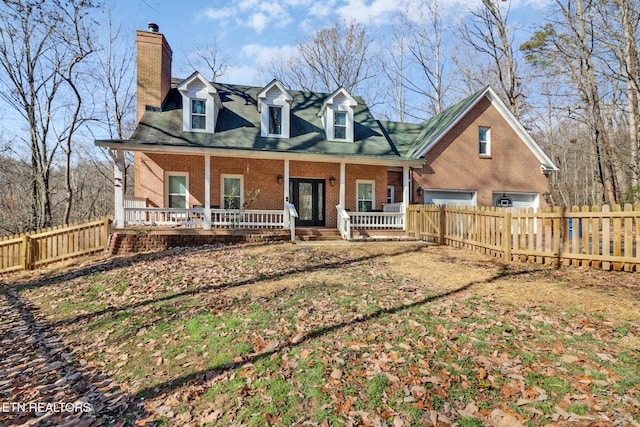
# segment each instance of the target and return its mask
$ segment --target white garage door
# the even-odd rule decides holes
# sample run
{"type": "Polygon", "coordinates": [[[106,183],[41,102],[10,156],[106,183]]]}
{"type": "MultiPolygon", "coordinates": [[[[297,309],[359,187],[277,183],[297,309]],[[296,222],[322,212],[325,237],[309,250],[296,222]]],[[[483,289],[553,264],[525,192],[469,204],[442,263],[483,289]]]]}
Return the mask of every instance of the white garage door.
{"type": "Polygon", "coordinates": [[[435,190],[424,190],[424,204],[432,204],[450,206],[476,206],[476,192],[470,191],[435,190]]]}
{"type": "Polygon", "coordinates": [[[512,207],[519,208],[539,208],[539,197],[538,193],[525,193],[517,192],[519,193],[509,192],[493,192],[493,205],[497,206],[500,199],[508,199],[512,202],[512,207]]]}

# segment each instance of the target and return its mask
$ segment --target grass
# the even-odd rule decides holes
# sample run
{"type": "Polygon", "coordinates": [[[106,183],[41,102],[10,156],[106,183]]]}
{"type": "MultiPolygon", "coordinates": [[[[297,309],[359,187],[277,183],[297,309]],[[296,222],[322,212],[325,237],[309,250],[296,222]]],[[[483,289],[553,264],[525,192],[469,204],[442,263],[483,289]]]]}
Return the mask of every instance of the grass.
{"type": "MultiPolygon", "coordinates": [[[[22,293],[51,319],[64,324],[63,332],[82,357],[100,362],[98,366],[110,380],[121,384],[153,414],[153,403],[174,394],[180,398],[174,413],[208,414],[214,408],[220,411],[216,424],[271,425],[285,426],[306,421],[340,426],[356,419],[392,423],[397,416],[407,425],[419,425],[433,410],[462,426],[482,426],[494,408],[508,408],[530,426],[550,422],[558,404],[569,401],[568,413],[599,417],[593,405],[570,399],[589,391],[610,418],[629,420],[640,415],[624,396],[640,397],[639,349],[620,347],[619,339],[638,335],[637,323],[585,312],[582,306],[533,303],[497,298],[500,287],[511,289],[520,283],[508,271],[484,258],[464,263],[465,251],[395,247],[374,249],[302,248],[283,246],[231,248],[202,251],[114,269],[46,286],[26,288],[22,293]],[[472,417],[461,412],[472,402],[480,408],[472,417]],[[410,265],[424,267],[421,277],[410,265]],[[562,356],[579,354],[575,362],[562,356]]],[[[557,277],[544,271],[536,280],[553,281],[557,277]]],[[[570,280],[563,276],[559,286],[565,293],[570,280]]]]}

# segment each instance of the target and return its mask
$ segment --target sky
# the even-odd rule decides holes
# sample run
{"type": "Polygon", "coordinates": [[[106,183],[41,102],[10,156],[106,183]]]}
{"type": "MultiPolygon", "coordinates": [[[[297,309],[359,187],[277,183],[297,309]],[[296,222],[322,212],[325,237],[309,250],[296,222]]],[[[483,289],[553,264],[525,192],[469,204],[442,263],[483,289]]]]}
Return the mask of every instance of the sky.
{"type": "MultiPolygon", "coordinates": [[[[156,23],[173,50],[173,73],[175,77],[187,76],[194,71],[186,66],[186,57],[195,53],[197,46],[217,45],[218,50],[229,57],[229,67],[220,82],[254,85],[266,84],[273,77],[265,75],[265,68],[272,58],[280,56],[288,57],[295,50],[295,46],[316,30],[342,20],[359,22],[365,26],[369,35],[376,39],[387,38],[392,30],[392,23],[399,13],[409,10],[409,16],[417,16],[420,10],[415,0],[222,0],[110,0],[110,4],[116,18],[126,32],[135,38],[135,30],[146,30],[150,21],[156,23]]],[[[550,0],[507,0],[511,8],[510,16],[513,23],[521,28],[533,28],[533,21],[542,17],[550,0]]],[[[450,22],[455,22],[480,0],[441,0],[444,12],[450,22]]]]}

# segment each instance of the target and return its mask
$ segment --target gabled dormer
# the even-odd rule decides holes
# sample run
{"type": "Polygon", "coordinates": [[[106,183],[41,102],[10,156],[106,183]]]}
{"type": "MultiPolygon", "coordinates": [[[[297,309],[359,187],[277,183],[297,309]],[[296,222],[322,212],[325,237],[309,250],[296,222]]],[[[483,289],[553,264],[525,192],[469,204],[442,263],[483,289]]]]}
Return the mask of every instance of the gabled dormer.
{"type": "Polygon", "coordinates": [[[214,133],[219,112],[223,107],[220,97],[215,87],[202,76],[199,72],[195,72],[176,87],[182,96],[183,112],[183,131],[195,132],[214,133]]]}
{"type": "Polygon", "coordinates": [[[293,98],[279,80],[274,79],[257,94],[258,101],[257,106],[261,119],[261,137],[290,138],[290,117],[291,103],[293,98]]]}
{"type": "Polygon", "coordinates": [[[354,108],[358,105],[354,98],[344,88],[340,88],[326,98],[317,117],[321,117],[327,140],[332,141],[354,142],[354,108]]]}

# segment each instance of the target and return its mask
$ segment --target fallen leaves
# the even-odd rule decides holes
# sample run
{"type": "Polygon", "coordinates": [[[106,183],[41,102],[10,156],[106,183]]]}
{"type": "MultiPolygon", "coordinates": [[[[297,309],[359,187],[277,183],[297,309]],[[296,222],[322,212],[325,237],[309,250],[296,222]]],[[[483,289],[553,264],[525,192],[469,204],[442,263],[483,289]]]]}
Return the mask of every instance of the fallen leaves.
{"type": "MultiPolygon", "coordinates": [[[[268,248],[235,247],[177,251],[86,276],[75,276],[29,292],[29,296],[55,323],[55,332],[72,343],[71,362],[83,360],[87,369],[102,373],[116,383],[99,391],[100,411],[119,406],[137,420],[135,425],[151,425],[160,419],[170,425],[235,425],[252,424],[285,425],[324,425],[337,424],[370,426],[449,425],[468,418],[490,425],[511,427],[549,423],[609,425],[618,420],[631,424],[638,407],[638,376],[629,367],[639,361],[637,352],[617,346],[616,340],[638,336],[638,325],[625,323],[623,335],[615,329],[618,325],[590,315],[555,311],[534,305],[512,306],[492,296],[474,296],[474,287],[440,296],[441,288],[449,291],[449,283],[434,283],[430,275],[402,277],[388,271],[396,259],[406,262],[406,247],[380,249],[385,254],[377,254],[374,249],[294,248],[282,245],[268,248]],[[127,409],[130,397],[143,390],[143,411],[127,409]],[[111,395],[117,385],[130,392],[111,395]]],[[[66,385],[84,379],[69,371],[52,353],[32,368],[66,385]]],[[[0,382],[0,390],[19,390],[24,379],[19,374],[30,365],[7,359],[16,366],[0,382]]],[[[459,274],[479,268],[488,277],[498,269],[491,263],[465,260],[463,251],[454,260],[459,274]]]]}

